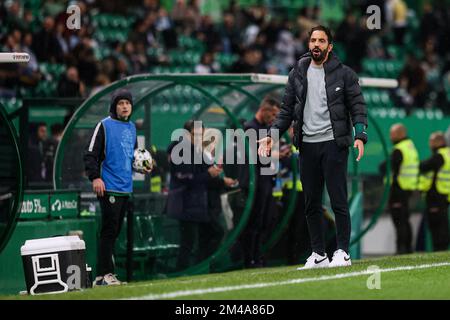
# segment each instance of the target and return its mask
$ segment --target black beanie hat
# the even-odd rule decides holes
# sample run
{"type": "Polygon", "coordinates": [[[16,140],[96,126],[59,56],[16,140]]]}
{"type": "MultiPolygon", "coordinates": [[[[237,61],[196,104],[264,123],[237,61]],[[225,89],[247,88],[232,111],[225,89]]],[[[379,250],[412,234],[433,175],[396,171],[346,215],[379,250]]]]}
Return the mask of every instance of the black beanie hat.
{"type": "Polygon", "coordinates": [[[131,94],[127,89],[123,88],[117,90],[112,94],[110,106],[110,114],[115,118],[117,118],[117,111],[116,107],[118,102],[123,99],[127,100],[133,105],[132,95],[131,94]]]}

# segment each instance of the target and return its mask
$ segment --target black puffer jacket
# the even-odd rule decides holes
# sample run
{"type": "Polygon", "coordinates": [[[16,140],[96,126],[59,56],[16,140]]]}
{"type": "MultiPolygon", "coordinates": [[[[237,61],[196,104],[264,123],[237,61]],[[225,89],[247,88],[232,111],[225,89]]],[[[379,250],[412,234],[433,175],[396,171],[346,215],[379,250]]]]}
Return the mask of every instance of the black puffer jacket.
{"type": "MultiPolygon", "coordinates": [[[[352,135],[352,125],[359,123],[364,124],[367,128],[367,111],[364,99],[359,84],[357,75],[353,70],[341,63],[337,57],[331,51],[324,65],[327,100],[333,132],[337,144],[342,147],[347,147],[351,145],[353,140],[352,135]]],[[[281,108],[281,110],[271,128],[280,130],[279,137],[285,132],[294,120],[294,144],[300,149],[302,140],[303,112],[305,104],[308,84],[307,81],[307,71],[311,61],[311,54],[307,53],[301,57],[289,74],[288,82],[286,86],[281,108]]],[[[367,134],[357,134],[354,138],[367,142],[367,134]]]]}

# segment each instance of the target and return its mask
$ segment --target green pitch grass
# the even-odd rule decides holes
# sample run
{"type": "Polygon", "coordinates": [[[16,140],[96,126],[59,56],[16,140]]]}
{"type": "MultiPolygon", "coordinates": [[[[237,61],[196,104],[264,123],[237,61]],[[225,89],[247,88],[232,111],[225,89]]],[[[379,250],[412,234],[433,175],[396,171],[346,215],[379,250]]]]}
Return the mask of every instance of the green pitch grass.
{"type": "Polygon", "coordinates": [[[213,274],[143,282],[134,282],[123,286],[111,287],[99,287],[83,291],[56,295],[26,296],[5,296],[1,298],[10,299],[147,299],[225,299],[229,300],[238,299],[373,299],[450,299],[450,252],[427,254],[415,254],[354,261],[352,267],[344,268],[322,269],[297,271],[296,266],[260,269],[242,270],[218,274],[213,274]],[[379,266],[380,289],[368,289],[367,282],[376,277],[371,273],[367,273],[368,266],[379,266]]]}

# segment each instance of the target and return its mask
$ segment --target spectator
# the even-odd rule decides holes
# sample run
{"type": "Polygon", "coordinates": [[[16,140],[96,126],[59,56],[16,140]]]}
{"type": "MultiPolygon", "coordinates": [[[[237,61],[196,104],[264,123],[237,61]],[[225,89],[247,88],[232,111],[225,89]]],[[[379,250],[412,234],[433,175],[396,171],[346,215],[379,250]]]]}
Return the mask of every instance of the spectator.
{"type": "Polygon", "coordinates": [[[260,50],[254,47],[251,47],[244,50],[243,56],[236,62],[232,65],[230,71],[234,73],[264,73],[264,67],[262,63],[262,54],[260,50]]]}
{"type": "Polygon", "coordinates": [[[201,57],[200,63],[195,66],[195,73],[204,74],[208,74],[217,72],[217,66],[214,62],[214,54],[210,52],[205,52],[201,57]]]}
{"type": "Polygon", "coordinates": [[[199,1],[197,0],[189,0],[189,4],[186,4],[186,0],[177,0],[173,8],[172,13],[172,18],[175,24],[179,30],[185,34],[192,34],[194,31],[199,30],[201,23],[201,17],[199,1]]]}
{"type": "Polygon", "coordinates": [[[60,141],[61,141],[64,129],[63,125],[58,123],[54,123],[50,128],[51,132],[51,136],[45,140],[44,145],[44,162],[46,170],[46,178],[45,180],[49,182],[53,180],[53,171],[54,159],[56,155],[56,150],[60,141]]]}
{"type": "Polygon", "coordinates": [[[47,139],[47,125],[43,122],[37,124],[36,128],[30,139],[28,146],[28,151],[27,156],[30,161],[27,161],[27,177],[29,183],[41,183],[47,180],[47,169],[45,163],[45,142],[47,139]]]}
{"type": "Polygon", "coordinates": [[[23,22],[21,13],[22,9],[20,3],[21,2],[16,0],[10,2],[9,6],[6,7],[6,14],[5,25],[10,29],[17,28],[22,30],[25,26],[24,22],[23,22]]]}
{"type": "Polygon", "coordinates": [[[42,76],[39,69],[38,61],[34,53],[31,49],[33,41],[32,35],[29,31],[23,34],[22,41],[21,51],[29,54],[30,58],[27,64],[19,64],[20,80],[21,84],[29,86],[36,86],[40,80],[41,80],[42,76]]]}
{"type": "Polygon", "coordinates": [[[163,41],[165,48],[170,49],[175,49],[178,45],[178,36],[176,31],[167,11],[162,7],[158,12],[157,19],[155,23],[155,30],[161,33],[163,41]]]}
{"type": "Polygon", "coordinates": [[[144,0],[143,3],[144,11],[147,13],[158,13],[161,8],[159,1],[160,0],[144,0]]]}
{"type": "Polygon", "coordinates": [[[78,57],[77,70],[78,68],[80,81],[88,87],[92,87],[94,81],[98,74],[98,63],[94,53],[94,49],[85,43],[81,47],[78,57]]]}
{"type": "Polygon", "coordinates": [[[235,23],[235,18],[231,12],[225,12],[223,19],[223,26],[219,29],[222,45],[222,52],[227,53],[237,53],[239,48],[240,39],[238,30],[235,23]]]}
{"type": "Polygon", "coordinates": [[[442,79],[441,78],[441,72],[440,67],[438,63],[438,59],[436,55],[427,55],[421,65],[421,66],[425,73],[426,77],[427,87],[433,91],[438,91],[440,88],[442,79]]]}
{"type": "Polygon", "coordinates": [[[300,14],[297,18],[297,24],[300,30],[309,30],[319,24],[319,21],[316,19],[314,9],[313,7],[304,7],[300,10],[300,14]]]}
{"type": "Polygon", "coordinates": [[[427,85],[425,72],[421,66],[420,63],[414,54],[409,54],[406,64],[400,74],[399,79],[399,88],[406,92],[406,93],[403,97],[402,101],[407,108],[409,109],[414,106],[414,107],[423,108],[425,103],[427,85]]]}
{"type": "Polygon", "coordinates": [[[93,96],[94,95],[105,87],[111,83],[111,81],[107,74],[103,73],[100,73],[96,78],[95,83],[94,81],[94,86],[91,91],[89,96],[93,96]]]}
{"type": "Polygon", "coordinates": [[[336,41],[341,42],[345,49],[347,58],[346,60],[348,65],[357,72],[361,72],[361,61],[366,55],[367,41],[366,34],[354,14],[350,12],[347,15],[344,21],[341,23],[336,32],[336,41]],[[352,29],[352,32],[347,31],[352,29]]]}
{"type": "MultiPolygon", "coordinates": [[[[15,96],[15,91],[17,84],[18,86],[20,68],[19,64],[0,64],[0,97],[10,98],[15,96]]],[[[8,52],[14,52],[19,49],[19,45],[12,34],[8,34],[4,39],[2,45],[1,51],[8,52]]]]}
{"type": "Polygon", "coordinates": [[[70,52],[69,42],[67,38],[66,37],[65,32],[66,28],[65,24],[61,23],[58,23],[56,26],[56,38],[64,56],[68,55],[70,52]]]}
{"type": "Polygon", "coordinates": [[[392,27],[394,34],[395,38],[395,42],[401,45],[404,43],[404,38],[407,26],[407,20],[408,8],[406,4],[403,0],[388,0],[386,4],[386,8],[387,20],[392,27]]]}
{"type": "Polygon", "coordinates": [[[33,42],[33,37],[32,33],[28,32],[27,32],[23,34],[22,41],[22,46],[21,50],[24,52],[28,53],[30,57],[30,59],[27,64],[27,68],[34,72],[38,72],[39,70],[39,64],[38,60],[36,56],[32,50],[33,42]]]}
{"type": "Polygon", "coordinates": [[[39,61],[42,61],[56,63],[61,63],[63,60],[63,52],[61,48],[55,33],[55,24],[54,20],[51,16],[47,16],[44,20],[42,30],[34,34],[33,49],[39,61]]]}
{"type": "Polygon", "coordinates": [[[216,30],[211,17],[209,16],[204,16],[202,19],[202,23],[200,28],[197,34],[197,38],[202,41],[206,45],[206,49],[209,51],[219,51],[221,45],[220,40],[220,36],[216,30]]]}
{"type": "Polygon", "coordinates": [[[124,46],[124,53],[129,63],[131,72],[132,74],[136,74],[143,73],[147,70],[148,64],[147,58],[145,54],[145,52],[137,52],[135,45],[131,42],[127,41],[124,46]]]}
{"type": "Polygon", "coordinates": [[[115,61],[115,80],[119,80],[124,78],[128,76],[129,74],[128,69],[129,71],[129,68],[126,60],[124,59],[126,58],[120,58],[115,61]]]}
{"type": "Polygon", "coordinates": [[[295,57],[296,50],[296,46],[293,35],[289,30],[284,30],[280,32],[278,40],[276,44],[276,53],[278,58],[282,64],[283,70],[283,75],[289,71],[296,61],[296,55],[295,57]]]}
{"type": "Polygon", "coordinates": [[[62,76],[58,84],[57,92],[59,97],[83,97],[85,94],[85,85],[80,80],[77,67],[72,66],[67,69],[66,74],[62,76]]]}
{"type": "Polygon", "coordinates": [[[420,24],[420,37],[423,45],[425,43],[429,37],[431,35],[435,34],[436,31],[440,29],[439,22],[439,21],[436,17],[433,11],[432,5],[429,3],[424,3],[423,9],[423,13],[420,24]]]}
{"type": "Polygon", "coordinates": [[[184,24],[184,20],[187,15],[188,11],[188,6],[187,8],[186,0],[176,0],[174,7],[173,5],[172,14],[171,12],[172,19],[177,26],[181,26],[184,24]]]}

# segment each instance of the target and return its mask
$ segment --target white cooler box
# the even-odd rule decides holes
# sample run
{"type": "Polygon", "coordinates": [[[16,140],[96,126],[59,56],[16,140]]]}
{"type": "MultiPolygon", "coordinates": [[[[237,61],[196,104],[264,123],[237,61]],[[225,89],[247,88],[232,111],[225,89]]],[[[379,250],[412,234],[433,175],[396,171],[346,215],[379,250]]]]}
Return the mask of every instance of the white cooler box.
{"type": "Polygon", "coordinates": [[[21,253],[24,269],[27,290],[29,294],[59,293],[90,287],[85,256],[85,242],[77,236],[61,236],[57,237],[27,240],[21,248],[21,253]]]}

